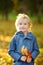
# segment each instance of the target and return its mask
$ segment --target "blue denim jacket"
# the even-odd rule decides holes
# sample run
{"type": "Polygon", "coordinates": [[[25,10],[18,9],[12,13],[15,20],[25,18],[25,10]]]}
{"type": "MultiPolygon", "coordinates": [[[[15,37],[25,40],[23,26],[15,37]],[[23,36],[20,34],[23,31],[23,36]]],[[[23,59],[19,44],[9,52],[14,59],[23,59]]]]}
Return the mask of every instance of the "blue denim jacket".
{"type": "Polygon", "coordinates": [[[15,61],[16,61],[14,65],[34,65],[34,60],[38,55],[39,54],[39,50],[36,38],[32,33],[33,32],[28,32],[26,36],[24,35],[22,31],[20,31],[16,33],[12,38],[10,43],[9,50],[8,52],[10,56],[12,56],[15,61]],[[20,59],[22,55],[20,51],[20,49],[23,45],[26,46],[32,55],[32,59],[33,59],[30,63],[20,61],[20,59]]]}

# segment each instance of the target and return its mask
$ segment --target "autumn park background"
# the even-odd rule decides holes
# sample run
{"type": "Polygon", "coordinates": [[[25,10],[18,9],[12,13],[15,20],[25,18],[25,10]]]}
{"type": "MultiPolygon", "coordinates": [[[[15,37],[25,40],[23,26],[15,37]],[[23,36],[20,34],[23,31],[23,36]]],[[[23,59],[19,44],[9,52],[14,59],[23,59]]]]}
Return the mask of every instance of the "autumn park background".
{"type": "Polygon", "coordinates": [[[33,65],[43,65],[43,0],[0,0],[0,65],[12,65],[13,61],[12,56],[11,58],[8,54],[8,49],[11,37],[13,36],[16,31],[14,23],[15,23],[16,17],[18,13],[26,13],[29,17],[30,15],[30,17],[32,20],[33,25],[32,30],[32,31],[36,36],[37,39],[40,52],[39,56],[38,56],[34,62],[36,63],[33,65]]]}

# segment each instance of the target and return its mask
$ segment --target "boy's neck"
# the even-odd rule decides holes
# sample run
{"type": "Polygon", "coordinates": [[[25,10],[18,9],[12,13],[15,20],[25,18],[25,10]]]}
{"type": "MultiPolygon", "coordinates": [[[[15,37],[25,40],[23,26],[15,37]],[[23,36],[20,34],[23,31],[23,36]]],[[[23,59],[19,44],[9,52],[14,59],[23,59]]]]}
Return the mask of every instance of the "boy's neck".
{"type": "Polygon", "coordinates": [[[28,31],[27,32],[23,32],[25,36],[27,35],[28,31]]]}

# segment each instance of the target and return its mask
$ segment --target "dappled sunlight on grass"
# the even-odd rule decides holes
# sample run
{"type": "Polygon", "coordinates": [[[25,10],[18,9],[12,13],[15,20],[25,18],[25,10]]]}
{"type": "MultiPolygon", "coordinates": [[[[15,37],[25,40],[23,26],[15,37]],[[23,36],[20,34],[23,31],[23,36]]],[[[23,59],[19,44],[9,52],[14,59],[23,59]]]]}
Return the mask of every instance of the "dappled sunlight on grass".
{"type": "Polygon", "coordinates": [[[11,38],[11,36],[7,36],[3,35],[5,36],[1,35],[0,36],[0,40],[3,41],[9,42],[11,38]]]}
{"type": "Polygon", "coordinates": [[[35,60],[36,65],[43,65],[43,48],[38,49],[40,50],[40,54],[38,56],[35,60]]]}
{"type": "Polygon", "coordinates": [[[0,49],[0,65],[7,65],[11,65],[13,60],[12,59],[8,54],[8,50],[6,49],[0,49]],[[5,64],[3,64],[3,63],[4,63],[5,64]]]}

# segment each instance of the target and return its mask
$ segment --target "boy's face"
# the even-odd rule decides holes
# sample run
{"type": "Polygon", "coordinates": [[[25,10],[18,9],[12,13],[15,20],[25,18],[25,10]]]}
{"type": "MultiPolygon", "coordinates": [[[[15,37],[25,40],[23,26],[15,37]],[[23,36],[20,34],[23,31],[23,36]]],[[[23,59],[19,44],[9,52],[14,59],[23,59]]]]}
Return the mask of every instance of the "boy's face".
{"type": "Polygon", "coordinates": [[[27,32],[29,27],[29,25],[27,21],[25,20],[27,19],[21,19],[18,24],[18,29],[23,32],[27,32]]]}

